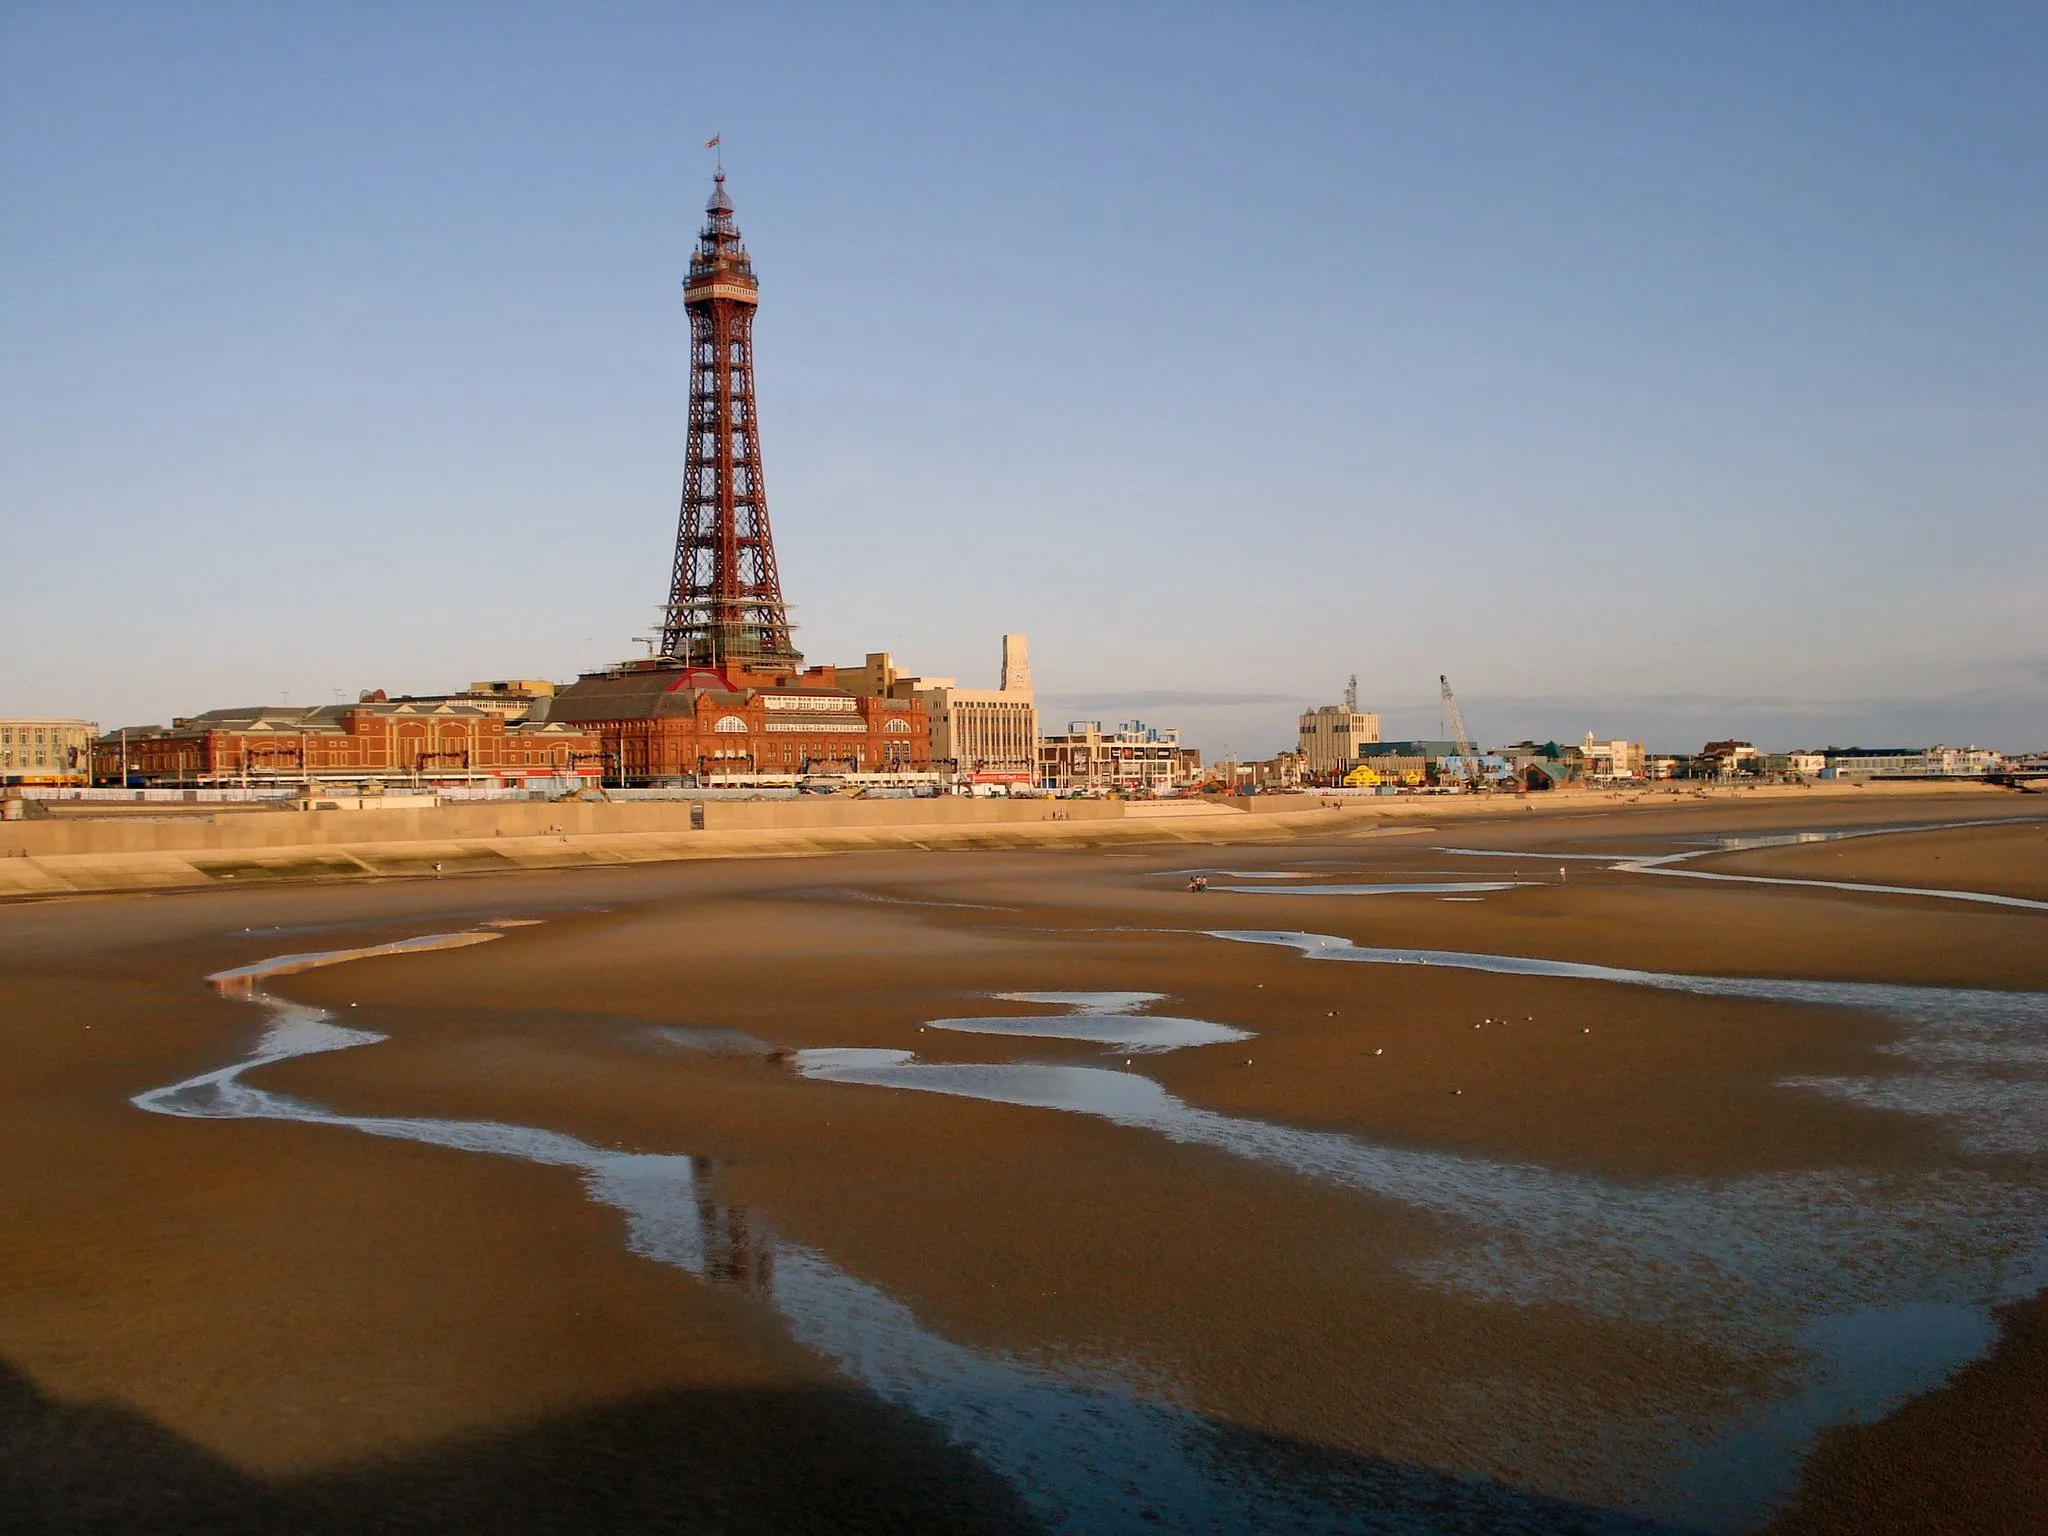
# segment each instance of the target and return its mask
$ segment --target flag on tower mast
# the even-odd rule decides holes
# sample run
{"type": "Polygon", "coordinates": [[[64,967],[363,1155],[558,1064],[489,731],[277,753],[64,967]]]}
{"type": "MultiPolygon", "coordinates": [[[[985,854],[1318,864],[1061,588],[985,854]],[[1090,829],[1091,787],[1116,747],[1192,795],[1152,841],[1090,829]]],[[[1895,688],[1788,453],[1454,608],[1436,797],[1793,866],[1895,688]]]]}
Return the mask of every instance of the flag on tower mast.
{"type": "Polygon", "coordinates": [[[707,150],[719,147],[721,143],[721,136],[715,134],[711,139],[707,140],[704,146],[707,150]]]}

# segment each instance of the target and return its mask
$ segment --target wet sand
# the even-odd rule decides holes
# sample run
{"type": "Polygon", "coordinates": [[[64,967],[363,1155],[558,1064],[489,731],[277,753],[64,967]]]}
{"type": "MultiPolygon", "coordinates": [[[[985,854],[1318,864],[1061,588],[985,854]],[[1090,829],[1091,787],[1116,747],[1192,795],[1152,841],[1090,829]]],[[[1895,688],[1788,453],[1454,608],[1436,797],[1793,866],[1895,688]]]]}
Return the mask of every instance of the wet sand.
{"type": "MultiPolygon", "coordinates": [[[[0,910],[0,1012],[14,1069],[0,1085],[0,1360],[0,1514],[33,1529],[145,1530],[164,1499],[186,1500],[191,1528],[1212,1529],[1221,1487],[1271,1491],[1277,1529],[1581,1529],[1609,1510],[1660,1528],[1753,1529],[1768,1519],[1829,1416],[1899,1416],[1825,1441],[1791,1519],[1847,1507],[1861,1434],[1906,1499],[1953,1468],[1941,1424],[2005,1422],[2041,1378],[1968,1361],[1991,1344],[1990,1310],[2039,1288],[2043,1160],[1990,1134],[2035,1112],[2041,1074],[1988,1024],[1966,1039],[1889,1006],[1688,993],[1618,982],[1330,961],[1212,931],[1303,931],[1359,945],[1522,956],[1697,975],[2048,991],[2048,914],[1912,897],[1662,879],[1609,865],[1718,834],[1854,825],[1856,806],[1671,808],[1218,849],[1211,893],[1185,892],[1191,849],[908,853],[43,904],[0,910]],[[653,1257],[647,1227],[574,1170],[317,1123],[148,1115],[129,1100],[245,1057],[267,1015],[201,978],[284,953],[344,948],[526,919],[474,948],[356,960],[274,980],[264,991],[384,1039],[262,1065],[247,1080],[325,1115],[533,1126],[619,1153],[687,1155],[681,1216],[721,1264],[653,1257]],[[1144,1010],[1231,1025],[1253,1038],[1158,1053],[921,1027],[934,1018],[1069,1012],[999,992],[1158,992],[1144,1010]],[[806,1076],[791,1053],[840,1046],[915,1053],[916,1064],[977,1069],[923,1089],[806,1076]],[[1101,1084],[1172,1097],[1125,1119],[994,1101],[1024,1082],[1101,1084]],[[1320,885],[1528,882],[1485,894],[1292,895],[1226,869],[1320,885]],[[1790,1414],[1819,1381],[1869,1377],[1831,1406],[1790,1414]],[[1078,1402],[1089,1436],[1030,1435],[1078,1402]],[[1097,1483],[1060,1470],[1092,1455],[1108,1469],[1097,1483]]],[[[2035,822],[1708,856],[1699,868],[1907,883],[2031,893],[2047,843],[2035,822]]],[[[1954,804],[1886,800],[1881,821],[1957,820],[1954,804]]],[[[1987,1493],[1982,1529],[2042,1513],[1987,1493]]]]}
{"type": "Polygon", "coordinates": [[[2030,829],[1993,826],[1920,833],[1764,850],[1717,860],[1704,867],[1772,875],[1990,891],[2048,901],[2048,826],[2036,825],[2030,829]]]}
{"type": "Polygon", "coordinates": [[[1796,1502],[1772,1525],[1773,1536],[1972,1536],[1976,1533],[2041,1530],[2048,1476],[2048,1295],[2000,1308],[2001,1339],[1991,1355],[1961,1368],[1947,1384],[1873,1426],[1830,1429],[1803,1472],[1796,1502]]]}

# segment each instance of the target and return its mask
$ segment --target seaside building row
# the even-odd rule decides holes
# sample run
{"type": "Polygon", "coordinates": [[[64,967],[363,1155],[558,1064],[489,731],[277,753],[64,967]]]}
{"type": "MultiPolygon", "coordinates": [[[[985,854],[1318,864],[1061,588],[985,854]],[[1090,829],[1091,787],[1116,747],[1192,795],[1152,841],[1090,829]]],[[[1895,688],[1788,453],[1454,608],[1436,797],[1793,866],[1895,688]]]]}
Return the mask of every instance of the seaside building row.
{"type": "Polygon", "coordinates": [[[1081,720],[1042,734],[1024,635],[1003,636],[1001,687],[981,691],[900,671],[887,653],[870,653],[859,666],[815,666],[791,672],[670,667],[644,660],[599,670],[563,686],[541,679],[487,680],[441,696],[365,691],[353,705],[233,707],[104,733],[85,719],[0,719],[0,786],[335,792],[349,785],[552,793],[588,787],[790,787],[822,778],[921,785],[930,791],[1158,794],[1204,785],[1221,789],[1523,787],[1683,779],[1717,781],[1978,778],[2013,768],[1997,753],[1977,747],[1841,748],[1770,754],[1743,740],[1714,740],[1693,754],[1651,754],[1641,742],[1585,736],[1576,744],[1524,741],[1479,752],[1453,738],[1379,740],[1378,717],[1348,703],[1303,713],[1297,750],[1257,763],[1204,764],[1174,729],[1081,720]]]}
{"type": "MultiPolygon", "coordinates": [[[[1679,779],[1721,781],[1976,778],[2011,772],[2015,762],[1985,748],[1938,745],[1921,748],[1826,747],[1783,753],[1762,752],[1750,742],[1730,739],[1706,742],[1696,753],[1655,754],[1638,741],[1585,734],[1577,744],[1524,741],[1481,752],[1468,738],[1382,740],[1379,715],[1358,708],[1355,677],[1342,704],[1322,705],[1299,714],[1296,748],[1263,761],[1220,763],[1211,776],[1227,787],[1286,789],[1313,787],[1392,790],[1420,788],[1510,786],[1539,790],[1567,783],[1607,784],[1679,779]]],[[[1461,732],[1464,724],[1445,682],[1446,712],[1461,732]]]]}
{"type": "Polygon", "coordinates": [[[479,682],[453,694],[395,697],[368,690],[353,705],[224,707],[159,725],[105,731],[77,718],[0,718],[0,787],[309,791],[358,785],[552,794],[588,787],[791,787],[810,779],[889,780],[939,791],[1148,795],[1192,788],[1435,788],[1483,783],[1537,790],[1580,782],[1975,779],[2029,766],[1981,747],[1843,748],[1769,754],[1742,740],[1711,741],[1694,754],[1651,754],[1641,742],[1585,736],[1577,743],[1523,741],[1479,752],[1448,738],[1378,741],[1376,716],[1332,706],[1303,716],[1299,749],[1258,762],[1205,765],[1176,729],[1081,720],[1041,735],[1021,634],[1004,636],[1004,687],[982,691],[900,672],[886,653],[870,654],[859,667],[820,666],[774,679],[625,663],[560,686],[534,678],[479,682]],[[1346,752],[1329,750],[1349,726],[1346,752]]]}
{"type": "Polygon", "coordinates": [[[601,669],[562,686],[539,678],[481,681],[446,695],[394,695],[366,689],[353,704],[236,706],[103,733],[86,720],[0,722],[0,767],[8,784],[210,790],[327,789],[363,784],[480,791],[560,791],[585,787],[778,787],[821,778],[922,780],[933,788],[1145,793],[1188,787],[1200,773],[1201,756],[1170,729],[1077,720],[1062,733],[1041,737],[1025,635],[1003,635],[1001,683],[997,689],[962,689],[954,679],[904,674],[887,653],[872,653],[858,666],[681,668],[646,659],[601,669]]]}

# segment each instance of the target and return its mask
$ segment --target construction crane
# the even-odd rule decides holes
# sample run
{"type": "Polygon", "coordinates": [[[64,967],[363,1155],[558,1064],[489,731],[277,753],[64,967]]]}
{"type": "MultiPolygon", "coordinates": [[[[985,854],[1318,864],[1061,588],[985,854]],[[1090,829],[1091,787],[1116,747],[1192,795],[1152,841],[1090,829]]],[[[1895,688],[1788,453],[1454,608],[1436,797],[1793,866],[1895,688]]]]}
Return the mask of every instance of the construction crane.
{"type": "Polygon", "coordinates": [[[1440,682],[1443,712],[1454,746],[1454,754],[1462,758],[1471,758],[1474,754],[1474,745],[1467,733],[1458,702],[1446,675],[1440,674],[1440,682]]]}

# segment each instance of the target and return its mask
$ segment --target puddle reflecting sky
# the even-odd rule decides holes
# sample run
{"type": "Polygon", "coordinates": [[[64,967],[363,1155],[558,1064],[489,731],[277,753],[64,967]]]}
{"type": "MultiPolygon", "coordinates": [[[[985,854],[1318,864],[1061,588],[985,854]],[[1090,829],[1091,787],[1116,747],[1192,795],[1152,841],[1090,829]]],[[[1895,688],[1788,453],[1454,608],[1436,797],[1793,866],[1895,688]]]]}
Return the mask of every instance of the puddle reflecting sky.
{"type": "MultiPolygon", "coordinates": [[[[1979,1168],[1884,1176],[1825,1171],[1732,1179],[1626,1183],[1455,1154],[1392,1147],[1195,1107],[1140,1072],[1072,1065],[924,1063],[903,1049],[797,1051],[794,1069],[812,1082],[926,1092],[1091,1117],[1429,1212],[1445,1222],[1445,1247],[1412,1268],[1420,1282],[1478,1296],[1660,1324],[1748,1349],[1796,1349],[1807,1363],[1796,1385],[1724,1436],[1690,1444],[1691,1473],[1645,1506],[1730,1530],[1748,1525],[1789,1475],[1816,1425],[1878,1412],[1982,1351],[1989,1339],[1988,1306],[2048,1284],[2048,1202],[2028,1181],[1979,1168]]],[[[135,1097],[138,1108],[182,1117],[285,1119],[578,1170],[590,1196],[622,1212],[631,1251],[775,1305],[796,1337],[885,1398],[917,1410],[1014,1482],[1053,1529],[1347,1531],[1647,1529],[1636,1523],[1414,1468],[1356,1466],[1339,1482],[1246,1472],[1203,1419],[1156,1400],[1119,1370],[1057,1371],[960,1346],[927,1330],[903,1304],[808,1248],[782,1240],[719,1195],[715,1166],[687,1155],[615,1152],[551,1130],[494,1122],[344,1115],[246,1083],[251,1071],[306,1054],[370,1046],[383,1037],[259,991],[266,977],[348,959],[486,942],[500,935],[473,931],[243,966],[213,979],[265,1009],[271,1024],[254,1052],[240,1062],[135,1097]]],[[[2014,1146],[2015,1127],[2048,1126],[2042,1115],[2048,995],[1851,983],[1674,975],[1520,957],[1362,947],[1324,934],[1223,930],[1214,938],[1286,946],[1317,960],[1421,965],[1877,1010],[1915,1027],[1891,1048],[1915,1069],[1889,1078],[1798,1080],[1792,1087],[1944,1117],[1984,1149],[2037,1151],[2047,1136],[2014,1146]]],[[[1004,1033],[1047,1032],[1133,1051],[1167,1047],[1148,1028],[1245,1032],[1222,1024],[1142,1015],[1159,993],[1001,993],[1002,1000],[1068,1012],[930,1021],[937,1027],[1004,1033]]]]}
{"type": "MultiPolygon", "coordinates": [[[[1358,1138],[1217,1113],[1182,1101],[1141,1073],[1082,1066],[921,1063],[907,1051],[798,1052],[797,1069],[814,1080],[937,1093],[1095,1117],[1367,1192],[1441,1215],[1470,1233],[1415,1269],[1428,1282],[1531,1305],[1562,1301],[1591,1313],[1656,1322],[1756,1350],[1792,1347],[1808,1362],[1797,1387],[1733,1435],[1702,1446],[1667,1508],[1734,1530],[1761,1515],[1819,1425],[1876,1414],[1978,1355],[1993,1336],[1987,1308],[2048,1284],[2048,1197],[2031,1178],[1971,1168],[1908,1176],[1818,1171],[1736,1179],[1627,1183],[1452,1154],[1375,1146],[1358,1138]]],[[[1219,930],[1217,938],[1287,946],[1315,959],[1412,965],[1645,986],[1711,996],[1849,1007],[1888,1014],[1915,1027],[1887,1048],[1920,1069],[1885,1078],[1793,1079],[1784,1086],[1943,1118],[1972,1151],[2037,1155],[2048,1139],[2048,994],[1836,982],[1677,975],[1513,956],[1368,948],[1331,935],[1219,930]]]]}
{"type": "Polygon", "coordinates": [[[1644,1319],[1753,1346],[1781,1340],[1826,1313],[1901,1304],[1934,1296],[1960,1301],[2036,1273],[2048,1198],[1986,1174],[1962,1172],[1916,1177],[1828,1173],[1632,1184],[1455,1154],[1375,1145],[1344,1133],[1308,1130],[1191,1106],[1139,1072],[1077,1065],[926,1063],[905,1050],[856,1048],[797,1051],[795,1067],[811,1080],[927,1092],[1088,1115],[1359,1190],[1437,1214],[1471,1229],[1418,1271],[1435,1283],[1520,1303],[1563,1301],[1597,1315],[1644,1319]],[[1887,1262],[1877,1271],[1859,1260],[1881,1250],[1887,1262]]]}
{"type": "MultiPolygon", "coordinates": [[[[344,1115],[245,1083],[248,1072],[297,1057],[373,1045],[384,1036],[336,1025],[324,1011],[251,990],[265,969],[257,964],[209,979],[265,1009],[271,1022],[254,1052],[237,1063],[134,1097],[141,1110],[186,1118],[284,1120],[578,1170],[588,1195],[622,1213],[629,1251],[705,1280],[741,1289],[778,1309],[795,1338],[881,1397],[920,1414],[1016,1485],[1048,1529],[1080,1533],[1243,1530],[1325,1536],[1357,1532],[1418,1533],[1489,1530],[1653,1536],[1656,1524],[1465,1478],[1354,1456],[1304,1476],[1296,1469],[1247,1461],[1243,1440],[1176,1406],[1147,1398],[1112,1368],[1053,1370],[962,1346],[925,1328],[908,1307],[807,1247],[785,1241],[720,1196],[715,1162],[686,1155],[620,1152],[553,1131],[499,1122],[344,1115]]],[[[493,935],[430,935],[404,945],[286,957],[290,969],[477,941],[493,935]]],[[[823,1057],[901,1060],[909,1053],[846,1051],[823,1057]]]]}
{"type": "Polygon", "coordinates": [[[1453,951],[1365,947],[1338,936],[1267,930],[1212,930],[1211,937],[1292,948],[1315,960],[1382,965],[1414,965],[1512,975],[1596,981],[1702,995],[1849,1008],[1886,1015],[1914,1026],[1905,1036],[1878,1048],[1913,1068],[1888,1077],[1788,1078],[1785,1085],[1894,1110],[1943,1118],[1962,1146],[1977,1152],[2025,1154],[2048,1148],[2048,993],[1761,977],[1725,977],[1664,973],[1540,958],[1453,951]]]}
{"type": "Polygon", "coordinates": [[[1609,854],[1538,852],[1439,847],[1436,852],[1474,858],[1499,858],[1541,861],[1556,859],[1600,862],[1614,872],[1674,877],[1724,883],[1811,888],[1863,894],[1916,896],[2048,913],[2048,902],[1996,893],[1933,887],[1914,887],[1867,882],[1741,874],[1676,867],[1690,861],[1716,854],[1831,842],[1899,833],[1951,830],[2000,825],[2038,824],[2043,818],[2009,817],[1935,823],[1890,825],[1782,833],[1691,837],[1677,841],[1703,845],[1659,854],[1609,854]]]}
{"type": "Polygon", "coordinates": [[[1163,999],[1163,993],[1110,991],[1048,991],[994,993],[999,1000],[1066,1008],[1068,1012],[1055,1014],[944,1017],[927,1020],[924,1026],[953,1032],[1076,1041],[1132,1052],[1152,1053],[1251,1039],[1252,1032],[1237,1027],[1200,1019],[1159,1015],[1139,1015],[1136,1010],[1163,999]]]}
{"type": "Polygon", "coordinates": [[[1165,999],[1166,994],[1146,991],[1007,991],[994,994],[999,1000],[1069,1008],[1094,1014],[1124,1014],[1165,999]]]}
{"type": "Polygon", "coordinates": [[[1793,1350],[1805,1363],[1783,1397],[1754,1410],[1730,1432],[1682,1441],[1683,1476],[1644,1503],[1645,1514],[1724,1531],[1746,1529],[1788,1484],[1817,1430],[1831,1423],[1876,1417],[1980,1354],[1993,1335],[1987,1309],[2048,1284],[2042,1235],[2048,1207],[2039,1189],[1973,1172],[1904,1177],[1831,1172],[1634,1185],[1441,1153],[1378,1147],[1341,1134],[1303,1130],[1192,1107],[1139,1073],[1078,1066],[920,1063],[905,1050],[823,1050],[796,1053],[797,1070],[814,1080],[934,1093],[1092,1116],[1425,1209],[1463,1226],[1443,1253],[1412,1267],[1423,1282],[1524,1305],[1566,1304],[1596,1315],[1656,1323],[1749,1351],[1793,1350]],[[1889,1330],[1902,1318],[1914,1320],[1913,1348],[1892,1347],[1889,1330]]]}
{"type": "Polygon", "coordinates": [[[1516,881],[1435,881],[1431,882],[1399,882],[1306,884],[1264,887],[1212,886],[1212,890],[1245,894],[1306,896],[1331,896],[1499,892],[1532,883],[1516,881]]]}
{"type": "Polygon", "coordinates": [[[1131,1052],[1150,1053],[1250,1039],[1251,1032],[1224,1024],[1185,1017],[1077,1014],[1061,1016],[974,1016],[930,1019],[926,1027],[955,1032],[1080,1041],[1131,1052]]]}

